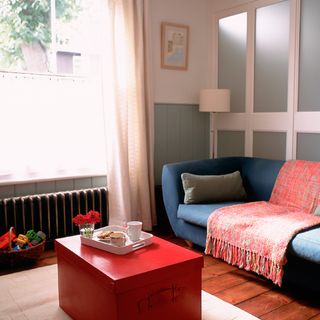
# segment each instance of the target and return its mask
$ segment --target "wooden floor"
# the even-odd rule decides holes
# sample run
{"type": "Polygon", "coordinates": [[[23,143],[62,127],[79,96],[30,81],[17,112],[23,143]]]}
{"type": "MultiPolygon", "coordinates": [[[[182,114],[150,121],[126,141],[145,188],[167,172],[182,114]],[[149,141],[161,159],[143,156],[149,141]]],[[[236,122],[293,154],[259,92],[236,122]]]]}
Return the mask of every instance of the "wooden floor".
{"type": "MultiPolygon", "coordinates": [[[[271,282],[253,274],[229,265],[221,260],[213,258],[209,256],[204,256],[204,266],[202,276],[202,289],[252,314],[261,319],[288,320],[308,320],[306,319],[320,320],[320,296],[313,295],[293,288],[287,289],[281,289],[273,285],[271,282]]],[[[33,268],[49,265],[56,263],[56,257],[53,250],[47,250],[33,268]]],[[[187,247],[187,245],[184,241],[169,235],[162,237],[180,246],[187,247]]],[[[0,269],[0,275],[22,270],[20,269],[0,269]]],[[[202,254],[203,248],[195,247],[191,249],[202,254]]]]}
{"type": "MultiPolygon", "coordinates": [[[[204,266],[202,274],[202,289],[207,292],[214,295],[219,298],[234,305],[243,310],[261,319],[272,320],[308,320],[306,319],[320,320],[320,296],[309,293],[296,288],[290,288],[282,289],[272,284],[272,282],[249,272],[241,270],[222,261],[209,256],[204,256],[204,266]]],[[[183,240],[172,237],[166,239],[179,245],[187,247],[183,240]]],[[[196,247],[191,249],[199,253],[203,254],[203,248],[196,247]]]]}

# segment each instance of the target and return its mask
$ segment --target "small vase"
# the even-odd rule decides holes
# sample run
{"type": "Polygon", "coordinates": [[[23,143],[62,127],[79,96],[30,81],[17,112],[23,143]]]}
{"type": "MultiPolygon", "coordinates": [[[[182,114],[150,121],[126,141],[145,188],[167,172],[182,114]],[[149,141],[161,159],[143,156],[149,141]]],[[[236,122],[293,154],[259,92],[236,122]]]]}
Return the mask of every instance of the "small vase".
{"type": "Polygon", "coordinates": [[[95,224],[91,223],[85,223],[87,224],[83,224],[79,225],[80,233],[80,235],[86,238],[92,239],[94,231],[95,224]]]}

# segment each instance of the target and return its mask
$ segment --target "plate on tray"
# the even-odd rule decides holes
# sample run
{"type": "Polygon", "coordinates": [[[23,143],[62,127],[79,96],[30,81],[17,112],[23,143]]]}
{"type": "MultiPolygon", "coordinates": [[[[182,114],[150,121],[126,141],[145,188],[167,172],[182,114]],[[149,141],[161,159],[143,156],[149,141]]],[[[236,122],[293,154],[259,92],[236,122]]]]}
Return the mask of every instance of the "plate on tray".
{"type": "Polygon", "coordinates": [[[149,233],[142,231],[140,239],[137,241],[131,241],[126,233],[126,228],[119,226],[106,226],[108,227],[103,227],[94,231],[93,239],[89,239],[81,236],[80,235],[81,243],[82,244],[90,246],[106,251],[116,254],[121,255],[127,254],[136,250],[147,246],[151,244],[152,242],[153,235],[149,233]],[[124,246],[117,246],[108,242],[104,240],[101,240],[96,236],[103,231],[107,231],[110,230],[118,232],[123,232],[126,237],[126,241],[124,246]]]}

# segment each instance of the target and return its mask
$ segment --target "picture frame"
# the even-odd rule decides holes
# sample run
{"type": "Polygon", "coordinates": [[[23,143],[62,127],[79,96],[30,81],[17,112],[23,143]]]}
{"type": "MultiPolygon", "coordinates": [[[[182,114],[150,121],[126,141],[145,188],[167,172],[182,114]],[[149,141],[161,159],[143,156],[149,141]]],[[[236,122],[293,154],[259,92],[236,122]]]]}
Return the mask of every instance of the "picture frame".
{"type": "Polygon", "coordinates": [[[188,70],[188,60],[189,30],[189,26],[185,25],[167,22],[161,22],[161,68],[165,69],[182,70],[188,70]]]}

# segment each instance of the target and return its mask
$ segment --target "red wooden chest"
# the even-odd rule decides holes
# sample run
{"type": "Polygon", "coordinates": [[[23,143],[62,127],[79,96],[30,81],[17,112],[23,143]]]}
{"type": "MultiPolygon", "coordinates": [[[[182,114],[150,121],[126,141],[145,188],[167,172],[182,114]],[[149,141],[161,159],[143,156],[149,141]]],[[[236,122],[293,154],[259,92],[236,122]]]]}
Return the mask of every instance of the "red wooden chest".
{"type": "Polygon", "coordinates": [[[201,269],[203,265],[203,256],[156,237],[153,238],[153,242],[150,246],[137,250],[126,255],[116,255],[89,246],[81,245],[79,235],[55,240],[58,265],[59,303],[61,308],[74,319],[94,320],[103,319],[117,320],[122,319],[128,320],[141,319],[155,320],[184,319],[201,319],[201,269]]]}

